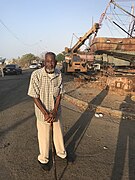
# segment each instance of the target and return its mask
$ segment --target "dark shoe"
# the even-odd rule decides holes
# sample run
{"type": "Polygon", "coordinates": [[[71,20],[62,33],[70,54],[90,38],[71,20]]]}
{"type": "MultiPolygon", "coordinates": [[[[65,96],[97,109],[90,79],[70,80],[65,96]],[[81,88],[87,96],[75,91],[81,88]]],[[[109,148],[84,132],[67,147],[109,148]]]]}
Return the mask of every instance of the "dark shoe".
{"type": "Polygon", "coordinates": [[[50,170],[49,162],[47,163],[41,163],[38,159],[38,162],[43,170],[48,171],[50,170]]]}

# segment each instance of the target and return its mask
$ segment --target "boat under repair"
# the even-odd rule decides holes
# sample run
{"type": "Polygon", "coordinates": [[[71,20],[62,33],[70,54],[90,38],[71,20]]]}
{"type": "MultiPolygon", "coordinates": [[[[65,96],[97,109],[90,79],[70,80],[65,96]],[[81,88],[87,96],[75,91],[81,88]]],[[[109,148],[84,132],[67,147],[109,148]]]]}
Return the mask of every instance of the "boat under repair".
{"type": "MultiPolygon", "coordinates": [[[[92,42],[90,46],[90,51],[94,53],[94,56],[95,62],[100,62],[102,65],[105,64],[104,68],[101,70],[102,74],[102,75],[107,76],[106,80],[106,84],[108,85],[111,90],[121,90],[119,89],[129,92],[134,92],[135,90],[135,38],[135,17],[133,13],[134,11],[134,7],[132,4],[132,13],[122,8],[120,5],[116,4],[114,0],[111,0],[108,5],[105,11],[102,15],[100,19],[99,26],[100,24],[100,27],[102,22],[105,17],[109,19],[106,14],[109,7],[112,5],[115,6],[112,8],[117,9],[119,9],[129,16],[130,16],[130,25],[126,27],[129,29],[124,28],[120,25],[114,20],[112,20],[112,24],[116,26],[128,36],[126,37],[117,37],[119,38],[111,37],[97,37],[97,33],[96,35],[91,42],[92,42]]],[[[118,15],[118,13],[115,13],[116,14],[118,15]]],[[[114,10],[113,13],[114,14],[114,10]]]]}
{"type": "Polygon", "coordinates": [[[67,73],[68,72],[73,73],[77,72],[78,73],[86,73],[94,69],[98,73],[97,76],[100,74],[101,77],[104,76],[102,79],[112,90],[117,89],[121,89],[130,92],[135,92],[135,87],[132,85],[135,84],[135,27],[135,23],[134,8],[133,4],[130,8],[131,3],[127,0],[123,5],[127,4],[129,8],[128,10],[124,9],[113,0],[110,0],[105,10],[102,14],[100,18],[98,23],[94,23],[92,27],[83,36],[79,38],[76,44],[70,48],[65,47],[65,60],[63,64],[63,72],[67,73]],[[120,30],[123,34],[119,36],[115,30],[114,36],[109,36],[108,33],[110,31],[114,29],[110,26],[108,32],[106,28],[108,27],[104,28],[102,36],[100,34],[103,28],[103,21],[108,21],[112,25],[116,28],[120,30]],[[129,22],[123,19],[120,20],[120,15],[122,18],[126,15],[125,19],[129,18],[129,22]],[[88,45],[85,44],[88,39],[88,45]],[[86,48],[84,50],[82,46],[86,48]],[[124,12],[124,15],[121,13],[124,12]],[[131,12],[128,11],[131,10],[131,12]]]}

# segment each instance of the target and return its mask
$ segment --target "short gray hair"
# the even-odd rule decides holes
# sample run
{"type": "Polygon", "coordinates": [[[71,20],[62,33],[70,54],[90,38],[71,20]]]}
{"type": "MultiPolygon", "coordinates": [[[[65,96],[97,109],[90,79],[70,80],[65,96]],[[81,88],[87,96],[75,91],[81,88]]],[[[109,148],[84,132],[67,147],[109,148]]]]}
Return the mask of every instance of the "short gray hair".
{"type": "Polygon", "coordinates": [[[45,60],[49,54],[50,55],[54,57],[55,60],[56,58],[56,54],[52,52],[47,52],[45,55],[45,60]]]}

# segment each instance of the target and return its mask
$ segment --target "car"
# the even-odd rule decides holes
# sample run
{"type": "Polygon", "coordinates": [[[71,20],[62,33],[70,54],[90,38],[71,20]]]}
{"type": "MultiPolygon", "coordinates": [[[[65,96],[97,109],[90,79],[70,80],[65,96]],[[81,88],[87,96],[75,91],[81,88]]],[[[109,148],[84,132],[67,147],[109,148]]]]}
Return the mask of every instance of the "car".
{"type": "Polygon", "coordinates": [[[3,69],[4,76],[5,75],[14,74],[19,75],[17,74],[22,74],[22,68],[16,64],[10,64],[6,65],[3,69]]]}
{"type": "Polygon", "coordinates": [[[39,67],[37,63],[33,63],[28,67],[31,69],[38,69],[39,67]]]}

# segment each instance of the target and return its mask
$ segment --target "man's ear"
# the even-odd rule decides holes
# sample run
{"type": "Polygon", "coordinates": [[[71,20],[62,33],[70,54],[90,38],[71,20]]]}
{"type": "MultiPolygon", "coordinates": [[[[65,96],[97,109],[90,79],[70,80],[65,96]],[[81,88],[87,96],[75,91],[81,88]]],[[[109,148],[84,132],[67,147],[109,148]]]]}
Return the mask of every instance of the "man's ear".
{"type": "Polygon", "coordinates": [[[57,65],[57,61],[55,61],[55,67],[57,65]]]}
{"type": "Polygon", "coordinates": [[[45,66],[45,60],[43,63],[43,66],[45,66]]]}

